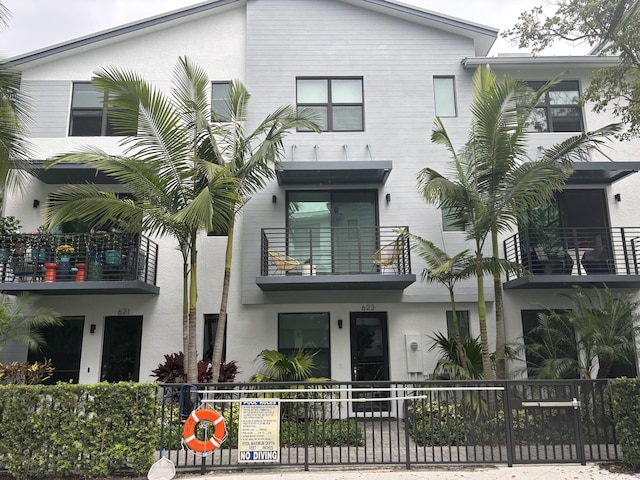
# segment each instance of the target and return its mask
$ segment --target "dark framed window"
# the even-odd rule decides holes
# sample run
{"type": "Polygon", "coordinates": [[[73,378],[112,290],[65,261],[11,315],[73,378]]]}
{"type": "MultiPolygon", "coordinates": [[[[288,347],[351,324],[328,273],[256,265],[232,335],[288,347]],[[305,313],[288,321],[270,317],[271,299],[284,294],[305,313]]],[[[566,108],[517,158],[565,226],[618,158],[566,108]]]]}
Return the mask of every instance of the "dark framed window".
{"type": "Polygon", "coordinates": [[[441,117],[456,117],[457,115],[455,91],[455,82],[453,76],[444,76],[442,77],[434,77],[433,81],[435,109],[436,116],[441,117]]]}
{"type": "Polygon", "coordinates": [[[363,78],[297,78],[297,107],[309,109],[317,115],[316,120],[322,131],[364,131],[364,123],[363,78]]]}
{"type": "MultiPolygon", "coordinates": [[[[582,109],[579,103],[579,95],[580,97],[579,85],[577,81],[562,81],[552,86],[541,98],[540,102],[536,107],[529,120],[527,127],[528,131],[533,132],[580,132],[584,131],[582,109]]],[[[543,86],[545,82],[532,81],[525,83],[536,91],[543,86]]]]}
{"type": "Polygon", "coordinates": [[[315,353],[314,360],[314,367],[311,376],[316,378],[321,377],[330,378],[331,374],[330,357],[330,316],[328,312],[319,313],[279,313],[278,318],[278,351],[288,356],[293,356],[300,348],[309,353],[315,353]]]}
{"type": "Polygon", "coordinates": [[[71,107],[69,130],[69,136],[114,136],[135,135],[137,132],[116,132],[109,117],[112,107],[108,107],[105,103],[109,95],[98,90],[90,82],[78,82],[73,84],[71,107]]]}
{"type": "Polygon", "coordinates": [[[461,224],[460,226],[459,220],[456,214],[456,210],[451,208],[443,207],[441,209],[442,219],[443,231],[465,231],[465,229],[461,224]]]}
{"type": "MultiPolygon", "coordinates": [[[[211,360],[213,353],[213,349],[216,336],[219,318],[219,314],[204,314],[204,326],[203,359],[207,360],[211,360]]],[[[223,345],[222,360],[226,362],[226,340],[227,340],[226,336],[227,330],[225,324],[224,340],[223,345]]]]}
{"type": "Polygon", "coordinates": [[[229,122],[231,119],[231,112],[229,102],[229,90],[231,82],[227,81],[213,81],[211,87],[211,99],[212,121],[217,122],[229,122]]]}
{"type": "MultiPolygon", "coordinates": [[[[469,316],[469,310],[456,310],[456,315],[460,332],[461,339],[465,340],[463,339],[470,337],[469,316]]],[[[447,336],[450,338],[455,338],[455,333],[453,323],[453,318],[452,311],[446,310],[447,330],[447,336]]]]}

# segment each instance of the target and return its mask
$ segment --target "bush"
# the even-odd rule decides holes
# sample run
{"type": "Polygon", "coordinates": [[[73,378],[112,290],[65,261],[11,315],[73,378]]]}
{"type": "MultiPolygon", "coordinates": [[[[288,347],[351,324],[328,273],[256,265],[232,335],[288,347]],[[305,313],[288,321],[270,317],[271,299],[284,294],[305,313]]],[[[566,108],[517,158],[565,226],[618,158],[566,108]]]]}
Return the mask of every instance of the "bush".
{"type": "Polygon", "coordinates": [[[408,406],[408,410],[410,417],[410,436],[420,445],[438,446],[443,445],[464,445],[465,441],[465,429],[464,420],[457,405],[438,402],[417,401],[412,403],[408,406]]]}
{"type": "Polygon", "coordinates": [[[34,385],[41,384],[52,376],[54,368],[50,359],[47,359],[43,362],[35,362],[32,364],[25,362],[14,362],[7,364],[0,364],[0,385],[34,385]]]}
{"type": "MultiPolygon", "coordinates": [[[[151,376],[156,377],[160,382],[167,383],[184,383],[186,380],[186,374],[184,370],[184,356],[183,352],[164,354],[165,362],[157,365],[159,366],[151,372],[151,376]]],[[[211,366],[208,361],[200,360],[197,365],[198,371],[198,383],[210,383],[213,375],[211,366]]]]}
{"type": "Polygon", "coordinates": [[[640,417],[640,379],[636,378],[631,379],[625,378],[617,378],[609,381],[607,389],[612,399],[614,420],[616,432],[622,451],[622,461],[626,464],[635,469],[640,469],[640,423],[638,420],[640,417]]]}
{"type": "Polygon", "coordinates": [[[0,468],[4,468],[17,478],[68,477],[96,478],[126,472],[132,472],[137,475],[145,474],[153,462],[158,443],[159,424],[157,414],[156,384],[123,383],[116,384],[77,385],[67,384],[29,386],[19,385],[0,386],[0,423],[2,427],[0,438],[0,468]]]}

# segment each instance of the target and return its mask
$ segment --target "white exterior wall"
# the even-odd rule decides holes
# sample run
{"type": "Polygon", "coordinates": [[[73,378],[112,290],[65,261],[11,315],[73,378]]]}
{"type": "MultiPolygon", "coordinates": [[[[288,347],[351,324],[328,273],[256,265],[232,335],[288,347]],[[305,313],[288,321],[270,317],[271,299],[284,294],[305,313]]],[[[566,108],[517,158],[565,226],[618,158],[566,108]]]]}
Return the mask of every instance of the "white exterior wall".
{"type": "MultiPolygon", "coordinates": [[[[434,75],[455,76],[458,117],[442,119],[455,143],[461,147],[466,138],[470,115],[472,71],[461,68],[462,59],[476,54],[472,40],[339,1],[307,0],[249,0],[248,5],[198,16],[189,20],[110,40],[101,46],[85,47],[25,66],[24,79],[31,82],[67,82],[69,107],[72,81],[87,81],[98,67],[109,65],[133,69],[156,86],[168,91],[175,62],[180,55],[187,55],[208,71],[211,80],[242,79],[251,94],[249,128],[281,105],[295,103],[296,76],[341,76],[364,77],[365,131],[359,132],[292,133],[286,140],[284,161],[291,161],[295,144],[295,161],[314,161],[314,146],[319,145],[319,161],[345,161],[344,145],[348,146],[349,160],[370,160],[366,146],[370,144],[374,160],[393,160],[393,169],[386,184],[364,187],[378,190],[379,225],[408,225],[411,231],[433,241],[452,255],[468,247],[461,232],[442,232],[441,211],[422,202],[416,190],[416,173],[428,166],[446,173],[449,157],[444,147],[431,144],[430,137],[435,115],[432,81],[434,75]],[[389,205],[384,199],[388,192],[392,195],[389,205]]],[[[238,360],[241,372],[237,380],[246,380],[258,367],[252,362],[263,348],[278,348],[278,313],[329,312],[332,377],[338,380],[351,380],[349,325],[350,313],[368,310],[387,313],[391,379],[413,379],[407,368],[406,335],[419,335],[424,377],[433,371],[439,352],[428,350],[433,332],[446,331],[445,311],[450,309],[448,291],[439,285],[417,282],[403,291],[262,292],[256,285],[260,262],[260,228],[285,227],[285,189],[273,181],[250,200],[236,225],[234,262],[228,311],[227,360],[238,360]],[[271,203],[271,195],[279,197],[276,205],[271,203]],[[337,319],[343,319],[343,329],[337,327],[337,319]]],[[[182,349],[182,260],[171,239],[155,239],[159,242],[158,273],[159,295],[46,296],[41,303],[55,308],[63,315],[84,315],[85,323],[80,381],[90,383],[99,379],[105,316],[143,315],[142,348],[140,378],[144,381],[165,355],[182,349]],[[97,325],[95,333],[88,332],[91,324],[97,325]]],[[[198,331],[201,335],[203,314],[219,311],[226,238],[202,236],[199,251],[198,331]]],[[[505,291],[505,315],[508,339],[515,340],[522,336],[520,309],[567,306],[554,291],[505,291]]],[[[35,179],[23,195],[6,197],[4,214],[21,218],[25,232],[34,230],[41,224],[38,209],[32,209],[33,199],[44,200],[59,185],[45,185],[35,179]]],[[[85,138],[64,136],[34,138],[36,159],[42,160],[87,144],[117,153],[117,140],[113,137],[85,138]]],[[[612,225],[635,225],[637,216],[629,206],[640,200],[635,178],[616,183],[609,193],[612,225]],[[613,202],[613,192],[622,194],[622,202],[613,202]]],[[[460,283],[456,289],[457,309],[470,311],[471,335],[479,336],[475,280],[460,283]]],[[[485,281],[488,310],[489,339],[495,339],[492,282],[485,281]]],[[[513,71],[514,76],[528,80],[547,80],[558,72],[546,71],[513,71]]],[[[635,160],[634,144],[614,144],[615,160],[635,160]]],[[[566,137],[562,134],[538,134],[530,147],[548,146],[566,137]]],[[[589,130],[608,123],[585,107],[585,120],[589,130]]],[[[411,270],[419,277],[424,265],[413,253],[411,270]]],[[[587,82],[588,71],[575,71],[565,77],[587,82]]]]}

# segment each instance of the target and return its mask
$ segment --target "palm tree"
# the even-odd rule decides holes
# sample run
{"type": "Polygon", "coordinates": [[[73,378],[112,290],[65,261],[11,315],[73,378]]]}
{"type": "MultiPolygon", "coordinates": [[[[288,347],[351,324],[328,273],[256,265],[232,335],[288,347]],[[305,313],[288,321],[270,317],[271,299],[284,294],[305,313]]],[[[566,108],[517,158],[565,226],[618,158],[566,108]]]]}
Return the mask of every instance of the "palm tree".
{"type": "Polygon", "coordinates": [[[44,327],[54,326],[58,326],[62,324],[57,313],[52,309],[40,307],[42,308],[33,309],[37,298],[33,296],[22,295],[10,298],[6,295],[2,295],[2,301],[0,304],[0,352],[5,344],[11,341],[16,341],[24,344],[31,350],[35,350],[44,345],[44,340],[39,330],[44,327]]]}
{"type": "Polygon", "coordinates": [[[457,350],[457,357],[460,361],[461,365],[465,364],[465,355],[458,322],[454,290],[455,284],[460,280],[467,279],[475,273],[475,266],[473,262],[473,256],[469,254],[469,250],[465,250],[451,257],[432,242],[421,237],[403,230],[402,234],[411,240],[411,249],[428,264],[421,274],[422,281],[432,282],[437,281],[446,287],[449,293],[452,315],[455,343],[457,350]]]}
{"type": "MultiPolygon", "coordinates": [[[[0,185],[6,188],[20,188],[29,171],[28,165],[29,147],[25,132],[25,124],[28,120],[28,102],[24,93],[20,88],[21,77],[19,72],[0,60],[0,185]]],[[[10,14],[7,8],[0,1],[0,30],[6,28],[10,14]]]]}
{"type": "Polygon", "coordinates": [[[573,309],[559,312],[551,310],[539,316],[539,323],[534,332],[541,340],[525,347],[528,352],[541,359],[540,365],[527,366],[537,378],[563,378],[579,376],[585,378],[607,378],[616,361],[634,363],[636,336],[640,330],[637,325],[639,301],[626,294],[614,295],[606,286],[604,290],[594,288],[591,296],[581,289],[571,294],[562,295],[571,301],[573,309]]]}
{"type": "MultiPolygon", "coordinates": [[[[576,135],[544,151],[539,159],[530,159],[527,155],[527,124],[541,96],[557,79],[535,92],[521,82],[505,77],[499,82],[488,67],[478,69],[473,78],[474,99],[471,107],[472,121],[467,141],[460,155],[464,160],[474,203],[465,205],[455,201],[443,202],[441,197],[430,195],[425,196],[440,206],[454,208],[463,225],[470,227],[467,237],[476,241],[476,247],[483,244],[488,234],[491,242],[492,260],[491,273],[493,277],[496,315],[496,370],[499,378],[506,378],[505,341],[501,276],[503,269],[500,263],[499,234],[509,230],[522,221],[529,209],[552,202],[554,192],[560,190],[572,172],[572,161],[583,159],[589,151],[600,148],[606,137],[620,130],[620,125],[610,125],[595,131],[576,135]],[[476,212],[468,212],[466,208],[473,208],[476,212]]],[[[441,121],[437,118],[432,134],[432,141],[445,145],[452,154],[456,152],[441,121]]],[[[438,173],[426,168],[427,183],[438,177],[438,173]]],[[[483,353],[489,349],[483,345],[483,353]]]]}
{"type": "Polygon", "coordinates": [[[269,115],[251,132],[245,132],[244,126],[247,119],[248,104],[250,96],[242,84],[233,81],[229,88],[228,108],[230,113],[229,121],[219,124],[210,138],[212,142],[210,146],[219,162],[227,168],[228,174],[237,181],[238,188],[237,192],[239,199],[228,226],[225,256],[225,267],[221,302],[212,358],[213,376],[214,380],[218,378],[221,363],[227,319],[227,309],[230,285],[235,218],[251,195],[263,188],[267,181],[275,177],[273,166],[279,162],[284,152],[283,139],[289,132],[298,128],[320,132],[319,128],[313,120],[314,116],[309,110],[303,109],[297,110],[291,106],[283,106],[269,115]]]}
{"type": "Polygon", "coordinates": [[[180,58],[175,68],[172,94],[170,99],[133,72],[114,68],[103,68],[91,79],[97,88],[107,92],[111,123],[118,132],[137,132],[137,136],[124,136],[120,143],[124,150],[124,155],[110,155],[96,148],[86,147],[76,152],[63,155],[53,160],[50,165],[60,162],[81,163],[102,171],[124,185],[135,199],[119,199],[114,193],[102,192],[96,184],[68,185],[53,194],[44,211],[51,225],[79,218],[100,227],[116,219],[128,232],[143,231],[159,237],[168,236],[176,239],[183,259],[183,348],[188,381],[197,381],[196,328],[197,278],[197,241],[199,232],[225,229],[229,223],[237,200],[237,182],[220,163],[216,152],[207,147],[212,141],[213,129],[208,90],[210,83],[205,72],[186,58],[180,58]]]}

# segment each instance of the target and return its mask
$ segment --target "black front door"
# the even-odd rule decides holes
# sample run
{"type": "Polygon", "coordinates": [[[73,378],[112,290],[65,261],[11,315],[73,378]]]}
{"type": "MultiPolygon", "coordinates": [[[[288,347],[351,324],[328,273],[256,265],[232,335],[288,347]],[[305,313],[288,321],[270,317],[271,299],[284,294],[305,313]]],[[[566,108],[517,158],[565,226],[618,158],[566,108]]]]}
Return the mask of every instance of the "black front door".
{"type": "Polygon", "coordinates": [[[105,318],[105,331],[102,360],[101,381],[113,382],[126,381],[139,381],[139,374],[142,326],[142,316],[114,316],[105,318]]]}
{"type": "MultiPolygon", "coordinates": [[[[389,381],[388,344],[387,314],[383,312],[352,312],[350,316],[351,362],[353,381],[389,381]]],[[[368,401],[363,403],[355,402],[353,406],[354,411],[388,411],[390,406],[389,401],[368,401]]],[[[353,396],[372,398],[389,396],[389,392],[378,390],[376,394],[359,392],[353,396]]],[[[364,389],[366,385],[360,385],[364,389]]]]}

